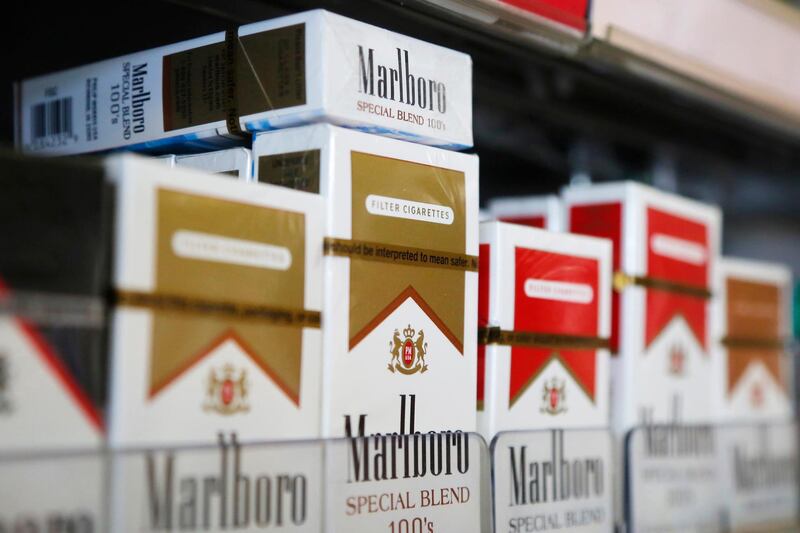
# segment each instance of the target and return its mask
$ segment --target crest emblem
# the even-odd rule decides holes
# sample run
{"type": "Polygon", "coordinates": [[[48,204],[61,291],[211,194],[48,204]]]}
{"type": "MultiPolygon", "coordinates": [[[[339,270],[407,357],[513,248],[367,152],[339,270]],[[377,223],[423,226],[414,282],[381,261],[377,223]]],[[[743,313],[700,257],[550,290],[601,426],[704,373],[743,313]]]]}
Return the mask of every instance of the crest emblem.
{"type": "Polygon", "coordinates": [[[224,415],[231,415],[242,412],[248,412],[250,408],[247,402],[248,386],[246,370],[242,369],[237,375],[232,365],[226,364],[219,372],[211,368],[207,384],[206,397],[203,409],[208,412],[214,412],[224,415]]]}
{"type": "Polygon", "coordinates": [[[10,380],[9,375],[7,359],[4,355],[0,354],[0,414],[9,413],[11,410],[11,403],[7,396],[8,395],[9,381],[10,380]]]}
{"type": "Polygon", "coordinates": [[[552,415],[556,415],[568,411],[565,402],[566,398],[565,389],[565,381],[560,381],[555,376],[544,383],[542,398],[542,406],[540,412],[552,415]]]}
{"type": "Polygon", "coordinates": [[[750,397],[751,403],[754,408],[761,408],[764,403],[764,391],[761,383],[755,383],[752,388],[750,397]]]}
{"type": "Polygon", "coordinates": [[[686,356],[680,345],[675,345],[670,349],[669,364],[669,368],[668,370],[670,374],[677,376],[683,375],[685,370],[685,362],[686,356]]]}
{"type": "Polygon", "coordinates": [[[418,334],[410,325],[402,331],[402,337],[396,328],[392,340],[389,344],[390,348],[391,359],[388,365],[388,370],[392,372],[398,372],[408,375],[419,372],[424,373],[428,368],[425,358],[427,351],[427,342],[425,342],[423,330],[419,330],[418,334]]]}

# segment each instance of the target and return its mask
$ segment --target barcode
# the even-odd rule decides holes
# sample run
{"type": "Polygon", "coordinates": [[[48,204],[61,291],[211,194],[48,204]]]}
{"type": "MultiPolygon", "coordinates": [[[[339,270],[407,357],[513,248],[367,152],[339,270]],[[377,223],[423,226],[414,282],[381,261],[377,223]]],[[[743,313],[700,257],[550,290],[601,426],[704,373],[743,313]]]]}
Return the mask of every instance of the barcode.
{"type": "Polygon", "coordinates": [[[72,135],[73,131],[72,111],[73,97],[66,97],[59,99],[33,105],[31,109],[31,116],[32,124],[31,133],[32,141],[52,136],[65,135],[72,135]]]}

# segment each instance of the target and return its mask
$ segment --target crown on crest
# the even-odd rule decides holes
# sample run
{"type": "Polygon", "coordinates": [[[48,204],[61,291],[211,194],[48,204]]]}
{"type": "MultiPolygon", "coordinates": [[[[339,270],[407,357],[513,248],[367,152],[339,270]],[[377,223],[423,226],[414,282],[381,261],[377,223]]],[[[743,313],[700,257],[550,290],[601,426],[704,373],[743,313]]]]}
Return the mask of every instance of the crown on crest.
{"type": "Polygon", "coordinates": [[[411,338],[413,337],[415,333],[415,329],[410,326],[410,324],[409,323],[408,327],[403,330],[403,335],[407,338],[411,338]]]}

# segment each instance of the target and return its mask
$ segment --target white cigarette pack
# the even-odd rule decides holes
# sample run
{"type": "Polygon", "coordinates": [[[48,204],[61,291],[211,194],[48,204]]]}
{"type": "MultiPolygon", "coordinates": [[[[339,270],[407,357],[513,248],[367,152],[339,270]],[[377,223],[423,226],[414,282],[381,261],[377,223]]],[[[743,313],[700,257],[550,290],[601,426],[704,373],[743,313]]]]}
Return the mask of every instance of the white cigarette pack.
{"type": "Polygon", "coordinates": [[[175,163],[176,165],[200,170],[214,174],[228,175],[246,181],[252,181],[252,160],[251,151],[246,148],[238,147],[228,149],[196,154],[177,156],[175,163]]]}
{"type": "Polygon", "coordinates": [[[313,190],[315,181],[328,206],[326,241],[323,337],[323,433],[327,436],[438,430],[475,430],[476,342],[478,225],[478,157],[324,125],[318,125],[257,135],[253,148],[258,181],[296,184],[313,190]]]}
{"type": "Polygon", "coordinates": [[[108,442],[113,448],[217,442],[217,433],[235,433],[240,441],[318,437],[319,430],[322,255],[323,205],[317,196],[274,187],[243,183],[182,168],[167,170],[157,162],[133,156],[116,156],[106,161],[107,174],[115,185],[116,223],[112,282],[116,301],[111,317],[108,442]]]}
{"type": "Polygon", "coordinates": [[[259,184],[251,184],[180,168],[170,168],[152,158],[124,155],[110,157],[102,165],[5,156],[3,179],[1,247],[11,253],[0,256],[0,451],[57,450],[216,442],[217,432],[236,433],[239,440],[318,437],[320,414],[322,267],[324,203],[320,196],[259,184]]]}
{"type": "Polygon", "coordinates": [[[724,257],[720,261],[715,289],[717,296],[714,301],[713,327],[715,374],[715,402],[718,420],[722,422],[752,422],[788,419],[792,414],[792,367],[787,345],[791,332],[791,272],[785,265],[724,257]]]}
{"type": "Polygon", "coordinates": [[[501,221],[555,231],[563,231],[564,225],[563,207],[560,198],[555,195],[506,197],[492,199],[489,203],[489,210],[493,217],[501,221]]]}
{"type": "Polygon", "coordinates": [[[718,490],[724,503],[726,529],[730,531],[792,531],[800,528],[797,506],[800,491],[797,482],[798,446],[798,427],[795,421],[782,420],[766,423],[726,424],[717,429],[718,490]]]}
{"type": "Polygon", "coordinates": [[[471,58],[464,54],[321,10],[315,10],[242,26],[231,30],[22,81],[16,87],[16,146],[24,152],[54,154],[93,152],[123,147],[136,150],[166,150],[169,145],[208,150],[243,141],[243,134],[322,121],[437,146],[459,149],[472,146],[471,58]]]}
{"type": "Polygon", "coordinates": [[[611,242],[605,239],[550,232],[514,224],[491,222],[480,224],[478,394],[479,428],[488,441],[498,432],[510,430],[607,427],[609,420],[609,336],[611,324],[611,242]]]}
{"type": "Polygon", "coordinates": [[[323,495],[326,489],[323,468],[323,444],[319,441],[285,441],[243,444],[222,434],[217,446],[195,446],[178,448],[152,449],[142,452],[114,454],[111,460],[113,485],[105,514],[111,525],[109,529],[92,530],[112,533],[186,531],[236,531],[250,533],[274,530],[291,533],[323,532],[323,495]]]}
{"type": "Polygon", "coordinates": [[[614,293],[612,297],[611,365],[612,383],[612,426],[619,432],[645,423],[708,423],[714,418],[710,384],[713,377],[710,326],[710,297],[720,245],[721,214],[719,208],[631,182],[569,187],[563,191],[569,231],[611,239],[613,243],[614,293]]]}

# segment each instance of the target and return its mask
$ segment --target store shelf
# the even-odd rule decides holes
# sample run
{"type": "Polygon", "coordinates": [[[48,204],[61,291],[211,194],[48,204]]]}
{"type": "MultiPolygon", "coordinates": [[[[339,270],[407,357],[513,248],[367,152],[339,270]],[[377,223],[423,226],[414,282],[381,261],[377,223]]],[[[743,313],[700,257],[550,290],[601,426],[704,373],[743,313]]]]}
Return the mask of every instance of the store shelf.
{"type": "Polygon", "coordinates": [[[381,455],[380,437],[243,444],[231,436],[220,436],[218,445],[89,452],[33,453],[0,456],[0,516],[2,531],[17,531],[14,527],[59,523],[67,531],[154,531],[257,530],[273,528],[312,533],[398,531],[484,533],[507,531],[613,531],[614,494],[624,486],[625,531],[791,531],[797,529],[797,425],[786,424],[723,426],[657,426],[635,429],[625,441],[625,467],[616,467],[615,438],[603,429],[504,432],[488,446],[478,434],[423,434],[385,437],[389,454],[381,455]]]}

